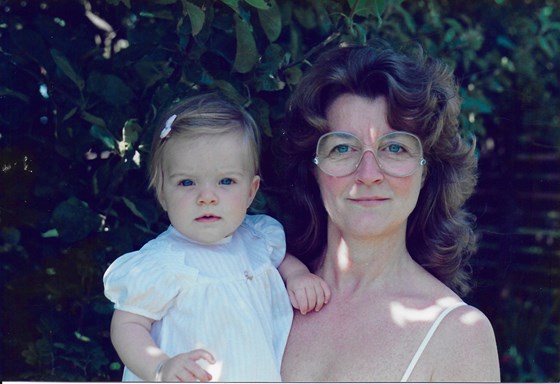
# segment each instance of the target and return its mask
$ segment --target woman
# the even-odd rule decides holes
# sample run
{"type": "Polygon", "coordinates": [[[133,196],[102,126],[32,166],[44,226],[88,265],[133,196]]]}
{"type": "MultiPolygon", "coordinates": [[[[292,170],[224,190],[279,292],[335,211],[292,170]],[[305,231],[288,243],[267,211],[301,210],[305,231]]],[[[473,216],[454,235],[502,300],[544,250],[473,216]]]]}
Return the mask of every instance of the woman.
{"type": "Polygon", "coordinates": [[[467,261],[475,246],[471,216],[462,207],[476,185],[476,162],[473,143],[467,144],[458,133],[460,98],[452,72],[443,63],[420,54],[415,57],[404,56],[385,45],[363,47],[338,47],[323,54],[306,74],[290,99],[284,145],[287,175],[290,185],[290,200],[298,221],[287,225],[290,251],[299,256],[331,286],[332,294],[329,304],[320,311],[303,315],[296,313],[283,360],[282,377],[286,381],[500,381],[495,334],[486,316],[460,299],[469,291],[467,261]]]}

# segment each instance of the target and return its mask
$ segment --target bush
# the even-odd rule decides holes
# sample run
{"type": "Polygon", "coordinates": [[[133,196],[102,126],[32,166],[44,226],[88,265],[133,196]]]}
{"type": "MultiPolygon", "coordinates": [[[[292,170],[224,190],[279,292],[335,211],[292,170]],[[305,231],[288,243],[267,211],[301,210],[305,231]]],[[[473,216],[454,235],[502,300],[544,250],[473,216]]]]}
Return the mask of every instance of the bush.
{"type": "MultiPolygon", "coordinates": [[[[463,128],[483,138],[500,124],[494,112],[507,109],[507,90],[516,89],[530,109],[526,114],[551,121],[550,127],[559,128],[558,115],[544,104],[558,104],[558,74],[545,68],[558,68],[558,3],[527,0],[519,7],[503,1],[465,2],[427,0],[416,2],[393,0],[305,1],[283,0],[164,0],[26,1],[4,1],[0,25],[1,179],[0,198],[1,274],[4,287],[2,332],[3,352],[2,379],[11,380],[119,381],[122,367],[110,343],[108,332],[112,307],[103,295],[102,274],[117,256],[137,248],[165,228],[167,222],[147,189],[145,166],[153,125],[159,111],[177,98],[207,90],[219,90],[251,111],[262,129],[264,138],[264,185],[255,208],[283,215],[276,199],[278,191],[270,147],[279,136],[286,98],[319,51],[341,41],[360,42],[379,36],[403,47],[418,40],[430,54],[441,57],[457,70],[465,102],[462,117],[463,128]]],[[[541,126],[536,134],[560,144],[559,130],[541,126]]],[[[518,379],[506,371],[503,378],[518,379]]]]}

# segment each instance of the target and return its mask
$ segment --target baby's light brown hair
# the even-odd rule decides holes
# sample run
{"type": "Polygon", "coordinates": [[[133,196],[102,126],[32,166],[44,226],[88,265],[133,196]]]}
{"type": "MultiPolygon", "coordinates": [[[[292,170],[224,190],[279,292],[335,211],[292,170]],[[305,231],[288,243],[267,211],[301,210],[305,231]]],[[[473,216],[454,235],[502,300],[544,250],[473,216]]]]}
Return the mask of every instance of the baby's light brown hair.
{"type": "Polygon", "coordinates": [[[246,146],[254,166],[255,175],[259,174],[260,138],[260,132],[253,118],[245,109],[217,93],[208,93],[186,98],[173,105],[164,113],[160,117],[154,133],[149,164],[149,187],[154,189],[157,199],[161,203],[163,184],[163,161],[167,143],[171,140],[191,140],[201,136],[218,135],[235,132],[240,132],[243,136],[243,142],[246,146]],[[161,135],[166,123],[173,115],[177,115],[170,125],[170,130],[162,139],[161,135]]]}

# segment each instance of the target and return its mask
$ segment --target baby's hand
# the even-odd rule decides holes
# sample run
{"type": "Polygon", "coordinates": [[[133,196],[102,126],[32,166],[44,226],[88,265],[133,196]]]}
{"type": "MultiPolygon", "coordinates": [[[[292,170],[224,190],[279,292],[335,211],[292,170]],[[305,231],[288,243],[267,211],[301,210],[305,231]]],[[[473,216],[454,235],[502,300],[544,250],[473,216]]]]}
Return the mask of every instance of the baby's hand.
{"type": "Polygon", "coordinates": [[[330,288],[324,280],[318,276],[309,272],[305,272],[291,277],[286,281],[286,285],[292,306],[297,309],[304,315],[312,310],[319,311],[323,306],[329,302],[331,295],[330,288]]]}
{"type": "Polygon", "coordinates": [[[216,363],[214,357],[208,352],[202,349],[198,349],[189,352],[177,355],[164,362],[159,371],[159,376],[155,378],[165,382],[177,381],[184,382],[196,382],[194,381],[207,382],[213,378],[208,372],[201,368],[199,364],[196,361],[203,359],[212,364],[216,363]]]}

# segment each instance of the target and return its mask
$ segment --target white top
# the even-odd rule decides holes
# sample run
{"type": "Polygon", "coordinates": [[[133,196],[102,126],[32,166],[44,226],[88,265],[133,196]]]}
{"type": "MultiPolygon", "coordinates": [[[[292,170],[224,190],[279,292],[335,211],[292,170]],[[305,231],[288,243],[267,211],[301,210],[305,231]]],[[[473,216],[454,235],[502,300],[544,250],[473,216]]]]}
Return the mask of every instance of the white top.
{"type": "MultiPolygon", "coordinates": [[[[121,256],[109,267],[104,276],[105,294],[115,304],[115,308],[154,319],[151,333],[157,345],[171,357],[199,348],[207,349],[216,359],[216,364],[210,365],[203,360],[198,361],[213,377],[213,381],[280,381],[281,361],[291,325],[293,312],[283,281],[276,268],[285,257],[285,238],[281,224],[267,215],[247,216],[242,224],[232,236],[212,245],[198,243],[183,236],[172,226],[139,250],[121,256]]],[[[138,377],[125,367],[123,381],[140,381],[138,377]]]]}
{"type": "Polygon", "coordinates": [[[421,343],[414,356],[401,379],[401,382],[407,382],[418,361],[429,342],[442,321],[450,312],[459,307],[466,305],[464,302],[460,302],[451,306],[442,311],[438,317],[434,322],[421,343]]]}

